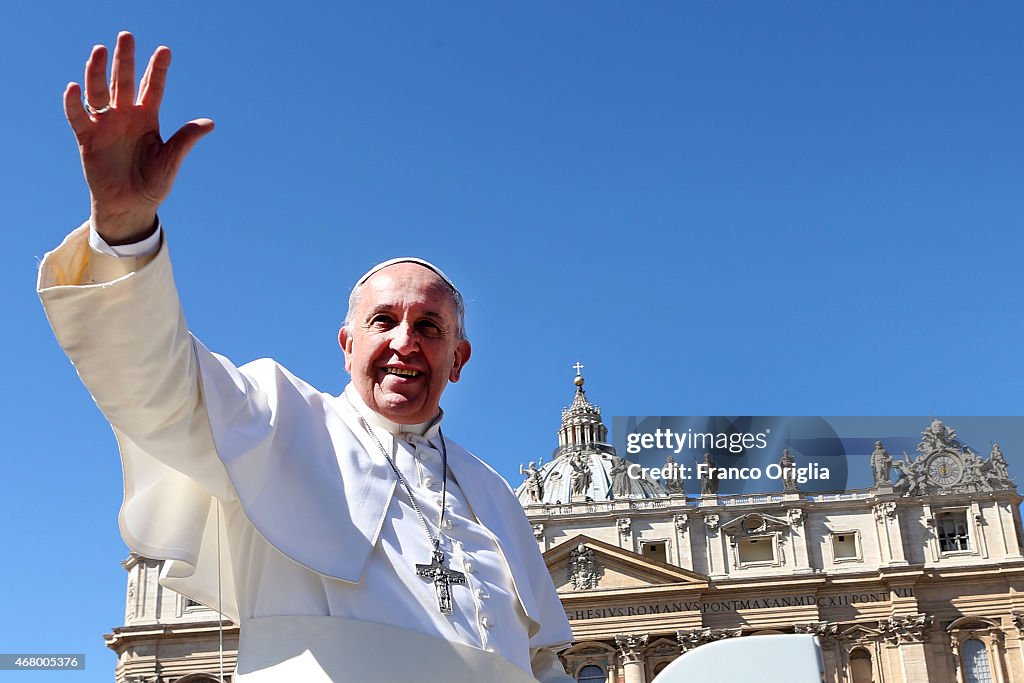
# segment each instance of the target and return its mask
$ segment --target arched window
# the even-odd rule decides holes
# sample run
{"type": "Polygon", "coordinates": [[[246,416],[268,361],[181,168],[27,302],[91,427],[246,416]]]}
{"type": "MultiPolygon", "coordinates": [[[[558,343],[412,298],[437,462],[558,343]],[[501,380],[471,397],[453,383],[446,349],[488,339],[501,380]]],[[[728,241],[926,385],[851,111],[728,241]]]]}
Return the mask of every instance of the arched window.
{"type": "Polygon", "coordinates": [[[961,653],[966,683],[992,683],[991,669],[985,644],[976,638],[971,638],[964,641],[961,646],[961,653]]]}
{"type": "Polygon", "coordinates": [[[605,673],[602,668],[596,665],[586,665],[580,669],[577,675],[577,683],[605,683],[606,680],[605,673]]]}
{"type": "Polygon", "coordinates": [[[866,649],[858,648],[850,652],[849,658],[851,679],[852,683],[873,683],[872,672],[872,663],[870,654],[866,649]]]}

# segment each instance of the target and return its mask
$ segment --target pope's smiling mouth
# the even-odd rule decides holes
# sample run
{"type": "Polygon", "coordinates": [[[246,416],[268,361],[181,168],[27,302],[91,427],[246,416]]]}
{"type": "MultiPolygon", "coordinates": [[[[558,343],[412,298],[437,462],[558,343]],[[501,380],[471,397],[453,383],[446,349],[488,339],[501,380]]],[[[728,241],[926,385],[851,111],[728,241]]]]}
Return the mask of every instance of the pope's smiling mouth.
{"type": "Polygon", "coordinates": [[[385,369],[385,373],[389,375],[393,375],[401,377],[416,377],[422,374],[419,370],[389,367],[385,369]]]}

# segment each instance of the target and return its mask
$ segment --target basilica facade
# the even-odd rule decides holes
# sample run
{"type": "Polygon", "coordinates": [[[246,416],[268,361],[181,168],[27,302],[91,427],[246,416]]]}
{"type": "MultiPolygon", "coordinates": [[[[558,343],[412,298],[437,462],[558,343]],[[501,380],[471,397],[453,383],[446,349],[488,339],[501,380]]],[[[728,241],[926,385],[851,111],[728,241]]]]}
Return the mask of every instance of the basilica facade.
{"type": "MultiPolygon", "coordinates": [[[[701,492],[686,492],[678,481],[628,476],[628,464],[609,443],[599,408],[588,400],[579,375],[573,399],[562,415],[557,447],[550,461],[521,466],[523,480],[516,488],[574,631],[575,643],[560,654],[567,672],[580,683],[646,683],[681,654],[715,640],[771,633],[810,633],[819,637],[828,683],[1024,682],[1024,545],[1018,495],[998,444],[984,458],[956,440],[955,426],[936,421],[922,425],[922,441],[913,460],[894,461],[880,440],[862,466],[873,470],[873,487],[811,494],[788,481],[776,493],[719,496],[713,477],[701,482],[701,492]]],[[[126,621],[105,637],[118,656],[116,679],[119,683],[230,681],[238,628],[159,584],[161,562],[133,556],[123,564],[128,573],[126,621]]]]}

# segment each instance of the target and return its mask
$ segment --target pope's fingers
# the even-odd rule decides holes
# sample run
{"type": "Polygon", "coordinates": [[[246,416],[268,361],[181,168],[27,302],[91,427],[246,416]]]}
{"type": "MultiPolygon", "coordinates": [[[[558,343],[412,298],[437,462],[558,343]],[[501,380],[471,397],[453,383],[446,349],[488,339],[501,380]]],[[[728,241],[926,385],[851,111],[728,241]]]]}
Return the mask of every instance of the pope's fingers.
{"type": "Polygon", "coordinates": [[[81,95],[81,87],[76,83],[72,82],[67,85],[63,98],[65,114],[75,134],[76,138],[80,141],[90,121],[88,116],[82,104],[81,95]]]}
{"type": "Polygon", "coordinates": [[[95,45],[86,64],[84,83],[85,87],[86,103],[95,109],[101,109],[110,103],[110,94],[106,78],[107,48],[102,45],[95,45]]]}
{"type": "Polygon", "coordinates": [[[184,125],[172,136],[168,139],[165,145],[165,151],[169,156],[172,168],[176,171],[188,153],[200,139],[214,129],[214,122],[207,118],[200,118],[189,122],[184,125]]]}
{"type": "Polygon", "coordinates": [[[164,93],[167,73],[171,60],[171,53],[168,47],[160,46],[154,52],[150,59],[145,73],[140,85],[138,104],[153,109],[159,109],[164,93]]]}
{"type": "Polygon", "coordinates": [[[122,107],[131,106],[135,99],[135,84],[134,39],[131,33],[123,30],[118,36],[113,57],[111,71],[111,88],[112,104],[116,107],[122,107]]]}

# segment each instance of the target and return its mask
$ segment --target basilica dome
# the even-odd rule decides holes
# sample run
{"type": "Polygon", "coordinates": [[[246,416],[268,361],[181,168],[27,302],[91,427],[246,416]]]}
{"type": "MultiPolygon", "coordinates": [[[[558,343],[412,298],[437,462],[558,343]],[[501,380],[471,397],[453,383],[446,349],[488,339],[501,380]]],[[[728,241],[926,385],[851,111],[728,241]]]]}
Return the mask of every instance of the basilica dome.
{"type": "Polygon", "coordinates": [[[613,446],[607,442],[607,429],[601,418],[600,408],[589,401],[583,388],[585,381],[580,373],[581,365],[577,363],[577,376],[573,379],[576,389],[572,404],[562,410],[561,425],[558,434],[558,446],[549,462],[530,462],[527,467],[520,466],[520,472],[526,477],[515,492],[523,506],[561,504],[643,498],[665,498],[670,494],[659,482],[648,477],[636,478],[628,476],[627,471],[630,462],[618,456],[613,446]]]}

